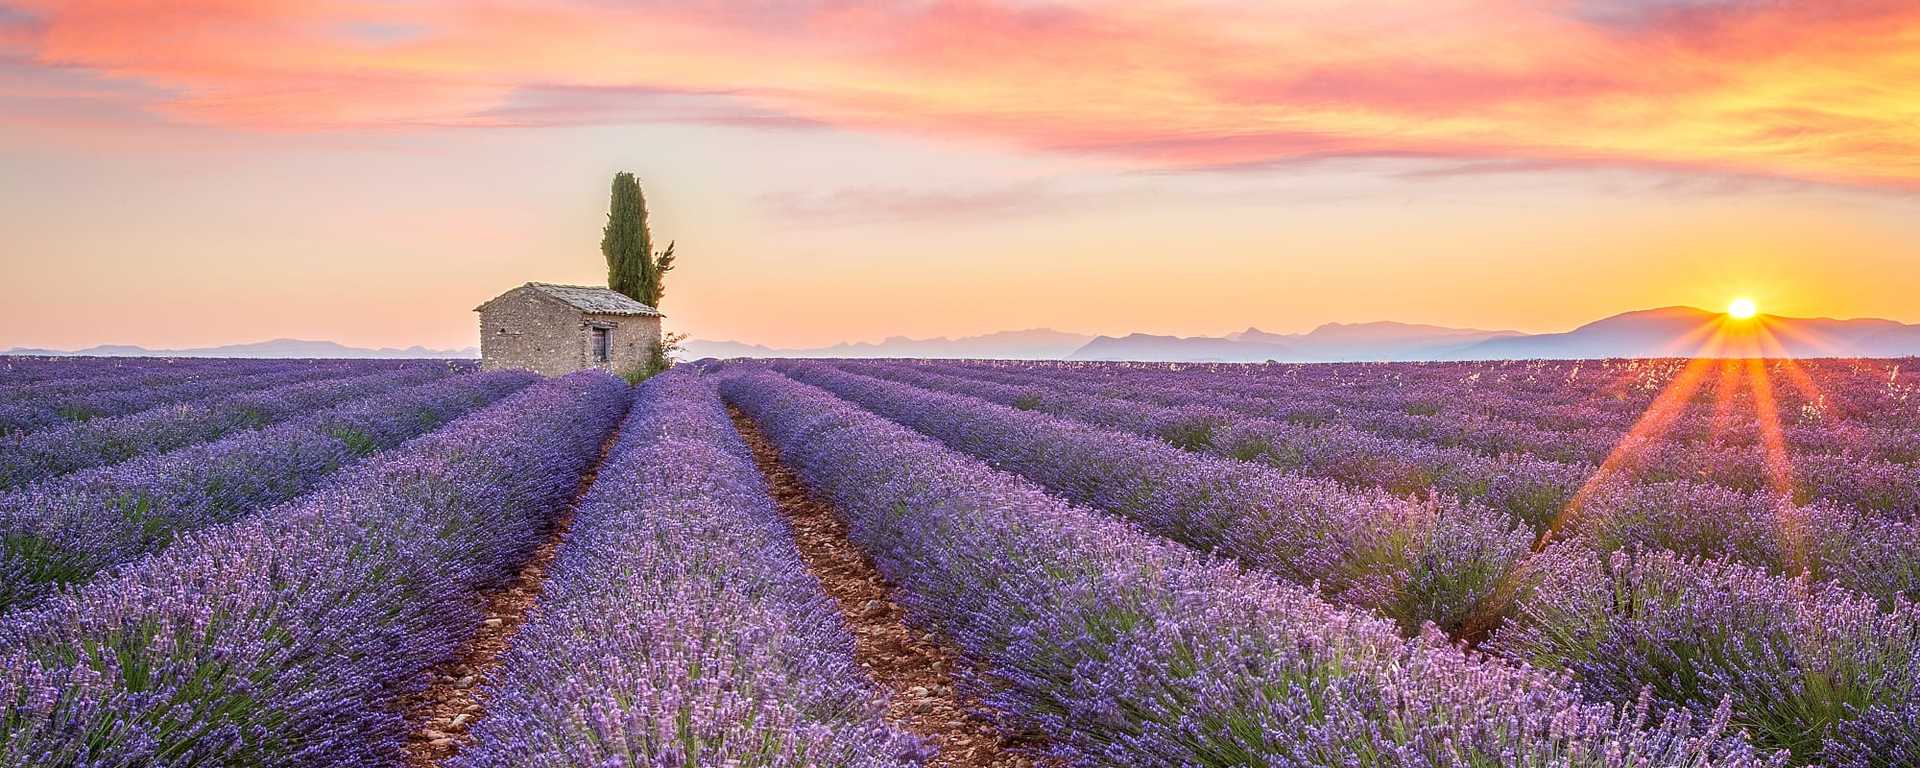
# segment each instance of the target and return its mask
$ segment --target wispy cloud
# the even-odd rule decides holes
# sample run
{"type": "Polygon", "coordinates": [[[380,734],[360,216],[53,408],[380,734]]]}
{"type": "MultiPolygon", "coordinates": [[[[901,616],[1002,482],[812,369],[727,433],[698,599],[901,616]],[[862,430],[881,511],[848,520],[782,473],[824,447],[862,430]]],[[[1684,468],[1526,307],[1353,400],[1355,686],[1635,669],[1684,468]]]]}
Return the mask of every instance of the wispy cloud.
{"type": "Polygon", "coordinates": [[[788,224],[840,225],[963,219],[1003,219],[1010,216],[1036,215],[1060,209],[1068,204],[1068,197],[1046,182],[1036,181],[1016,184],[966,187],[920,188],[868,186],[845,187],[822,191],[782,191],[765,194],[758,200],[763,211],[788,224]]]}
{"type": "Polygon", "coordinates": [[[645,86],[527,85],[508,93],[499,105],[483,109],[449,123],[468,126],[525,127],[622,123],[689,123],[770,129],[812,129],[828,127],[820,121],[760,106],[748,95],[724,92],[695,92],[645,86]]]}
{"type": "Polygon", "coordinates": [[[1164,0],[1126,5],[1017,0],[947,0],[881,5],[831,0],[775,0],[730,4],[419,0],[401,5],[358,0],[198,0],[134,5],[110,0],[25,0],[0,13],[0,56],[144,86],[138,108],[165,121],[267,131],[372,131],[629,122],[690,122],[784,129],[823,126],[1002,144],[1027,150],[1091,155],[1130,168],[1233,168],[1328,157],[1453,158],[1461,168],[1613,165],[1904,190],[1920,187],[1920,109],[1909,84],[1920,81],[1920,6],[1886,0],[1645,0],[1625,2],[1482,0],[1238,3],[1164,0]]]}

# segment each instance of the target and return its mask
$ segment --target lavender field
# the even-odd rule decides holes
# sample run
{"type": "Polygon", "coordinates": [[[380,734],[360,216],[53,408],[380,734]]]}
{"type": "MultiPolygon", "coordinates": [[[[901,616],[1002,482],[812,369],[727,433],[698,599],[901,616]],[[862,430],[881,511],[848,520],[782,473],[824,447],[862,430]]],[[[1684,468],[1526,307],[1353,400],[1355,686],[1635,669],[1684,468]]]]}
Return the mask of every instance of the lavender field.
{"type": "Polygon", "coordinates": [[[1697,360],[1242,365],[912,360],[710,360],[680,365],[635,385],[596,371],[551,378],[443,362],[0,358],[0,764],[26,766],[1521,766],[1570,767],[1920,766],[1920,360],[1697,360]]]}

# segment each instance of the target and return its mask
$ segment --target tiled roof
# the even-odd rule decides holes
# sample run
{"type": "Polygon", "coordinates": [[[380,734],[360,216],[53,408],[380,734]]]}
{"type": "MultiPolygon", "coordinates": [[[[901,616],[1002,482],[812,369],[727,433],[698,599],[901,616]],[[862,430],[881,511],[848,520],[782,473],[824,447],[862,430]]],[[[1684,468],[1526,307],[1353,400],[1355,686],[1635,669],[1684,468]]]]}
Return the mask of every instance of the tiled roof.
{"type": "Polygon", "coordinates": [[[530,282],[525,286],[557,299],[586,313],[597,314],[662,316],[657,310],[620,293],[604,287],[566,285],[530,282]]]}

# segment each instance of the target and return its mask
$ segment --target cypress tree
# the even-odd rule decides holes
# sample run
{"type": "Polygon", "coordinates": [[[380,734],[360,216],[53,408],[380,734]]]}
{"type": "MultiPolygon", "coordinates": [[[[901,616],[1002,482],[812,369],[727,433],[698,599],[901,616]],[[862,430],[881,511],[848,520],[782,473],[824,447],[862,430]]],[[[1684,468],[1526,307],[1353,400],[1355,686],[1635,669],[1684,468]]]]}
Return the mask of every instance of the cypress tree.
{"type": "Polygon", "coordinates": [[[608,287],[645,304],[658,290],[658,282],[654,274],[654,261],[643,193],[633,174],[621,171],[614,176],[607,222],[603,230],[602,253],[608,262],[608,287]]]}
{"type": "Polygon", "coordinates": [[[664,281],[666,273],[673,269],[675,243],[670,242],[669,246],[663,251],[655,255],[649,270],[649,279],[646,285],[645,298],[642,302],[656,308],[660,306],[659,302],[664,295],[664,281]]]}

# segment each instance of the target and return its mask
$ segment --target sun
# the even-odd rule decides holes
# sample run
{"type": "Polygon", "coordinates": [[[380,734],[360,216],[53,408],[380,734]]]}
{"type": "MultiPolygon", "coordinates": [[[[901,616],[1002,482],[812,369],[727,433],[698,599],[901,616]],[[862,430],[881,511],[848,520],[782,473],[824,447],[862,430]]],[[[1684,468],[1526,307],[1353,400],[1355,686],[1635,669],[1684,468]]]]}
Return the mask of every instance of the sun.
{"type": "Polygon", "coordinates": [[[1732,318],[1742,320],[1749,319],[1758,314],[1758,306],[1752,299],[1744,297],[1734,298],[1727,308],[1727,315],[1732,318]]]}

